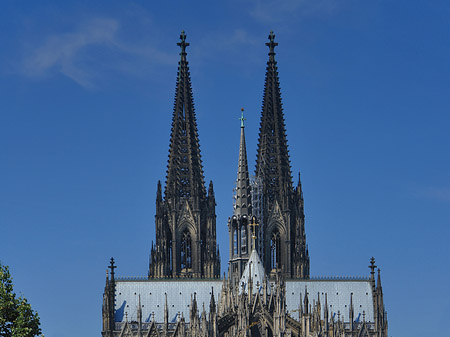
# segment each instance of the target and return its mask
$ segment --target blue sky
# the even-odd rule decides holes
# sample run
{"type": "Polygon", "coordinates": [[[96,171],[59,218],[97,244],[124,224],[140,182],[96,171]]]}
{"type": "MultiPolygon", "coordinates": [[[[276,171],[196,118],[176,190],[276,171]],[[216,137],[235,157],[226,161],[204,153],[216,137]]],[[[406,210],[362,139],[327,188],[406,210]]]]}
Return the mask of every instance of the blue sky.
{"type": "Polygon", "coordinates": [[[1,2],[0,23],[0,260],[11,267],[16,291],[25,295],[39,313],[46,337],[99,336],[101,328],[101,305],[106,265],[111,256],[115,257],[120,275],[146,275],[148,267],[148,255],[154,235],[154,209],[157,179],[164,180],[168,154],[169,136],[179,50],[176,45],[181,29],[186,31],[190,45],[188,52],[206,182],[213,179],[217,201],[217,233],[225,271],[228,257],[228,234],[225,221],[232,213],[232,191],[237,169],[240,107],[246,110],[246,133],[249,161],[253,171],[267,55],[266,38],[272,29],[280,46],[276,48],[294,180],[301,170],[305,201],[307,239],[311,257],[312,276],[369,275],[368,260],[374,255],[381,270],[391,336],[423,336],[443,333],[450,311],[448,288],[450,281],[449,257],[450,215],[450,51],[449,24],[450,4],[446,1],[270,0],[212,1],[5,1],[1,2]]]}

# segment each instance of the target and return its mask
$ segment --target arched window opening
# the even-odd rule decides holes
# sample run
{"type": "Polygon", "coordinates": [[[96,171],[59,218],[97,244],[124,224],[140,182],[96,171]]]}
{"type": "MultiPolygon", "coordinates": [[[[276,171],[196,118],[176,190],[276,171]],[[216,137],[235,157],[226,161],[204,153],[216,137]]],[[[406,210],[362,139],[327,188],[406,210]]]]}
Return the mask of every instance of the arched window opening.
{"type": "Polygon", "coordinates": [[[168,243],[168,248],[169,264],[170,272],[174,271],[173,270],[173,257],[172,244],[172,240],[173,239],[169,238],[168,243]]]}
{"type": "Polygon", "coordinates": [[[188,269],[192,268],[192,243],[191,236],[188,230],[187,229],[183,232],[182,236],[181,245],[181,269],[188,269]]]}
{"type": "Polygon", "coordinates": [[[234,229],[233,238],[233,253],[234,255],[238,255],[238,230],[236,229],[234,229]]]}
{"type": "Polygon", "coordinates": [[[241,229],[241,253],[243,254],[247,253],[247,234],[245,226],[242,226],[241,229]]]}
{"type": "Polygon", "coordinates": [[[281,260],[281,245],[280,234],[278,230],[276,230],[272,233],[271,242],[270,240],[271,260],[271,269],[275,269],[279,268],[281,260]]]}

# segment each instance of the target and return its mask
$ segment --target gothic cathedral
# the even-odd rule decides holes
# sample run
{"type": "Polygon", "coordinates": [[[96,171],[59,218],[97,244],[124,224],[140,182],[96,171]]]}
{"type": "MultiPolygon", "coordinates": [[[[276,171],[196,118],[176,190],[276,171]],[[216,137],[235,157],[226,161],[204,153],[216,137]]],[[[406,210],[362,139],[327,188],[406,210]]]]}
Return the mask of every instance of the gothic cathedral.
{"type": "Polygon", "coordinates": [[[220,256],[216,241],[216,222],[214,188],[211,180],[207,190],[205,185],[186,49],[186,35],[182,31],[178,45],[181,49],[171,130],[167,175],[163,192],[161,182],[157,184],[155,225],[156,241],[151,247],[148,278],[115,277],[115,261],[111,257],[103,298],[103,337],[148,337],[152,336],[197,337],[237,336],[268,337],[350,336],[355,337],[387,337],[387,315],[384,307],[380,271],[376,277],[375,259],[370,260],[370,276],[361,278],[310,278],[309,254],[306,242],[303,193],[299,173],[296,187],[293,183],[275,54],[275,35],[271,31],[267,45],[269,49],[265,81],[255,175],[250,177],[246,149],[244,116],[241,117],[239,154],[233,213],[228,221],[230,259],[228,275],[220,279],[220,256]]]}

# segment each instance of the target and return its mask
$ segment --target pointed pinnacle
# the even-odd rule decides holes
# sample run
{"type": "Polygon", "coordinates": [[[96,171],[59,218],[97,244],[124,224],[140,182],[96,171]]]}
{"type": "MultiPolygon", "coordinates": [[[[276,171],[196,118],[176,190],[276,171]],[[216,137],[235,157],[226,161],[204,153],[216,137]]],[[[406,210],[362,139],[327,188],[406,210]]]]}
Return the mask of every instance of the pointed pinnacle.
{"type": "Polygon", "coordinates": [[[378,269],[378,273],[377,284],[377,288],[380,289],[381,289],[381,275],[380,271],[381,273],[380,269],[378,269]]]}

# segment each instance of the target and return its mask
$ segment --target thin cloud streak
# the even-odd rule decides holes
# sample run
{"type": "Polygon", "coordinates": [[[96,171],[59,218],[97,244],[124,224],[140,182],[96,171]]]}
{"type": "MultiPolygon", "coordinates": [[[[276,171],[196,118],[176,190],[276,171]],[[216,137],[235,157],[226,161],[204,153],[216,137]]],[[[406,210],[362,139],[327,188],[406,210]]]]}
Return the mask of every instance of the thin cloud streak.
{"type": "Polygon", "coordinates": [[[450,188],[442,187],[429,187],[417,192],[414,194],[418,197],[429,199],[442,202],[450,203],[450,188]]]}
{"type": "Polygon", "coordinates": [[[88,47],[96,45],[110,46],[114,45],[114,39],[118,29],[118,22],[111,19],[95,19],[80,26],[77,32],[71,33],[59,34],[48,37],[43,45],[32,51],[24,61],[24,73],[29,76],[34,77],[42,77],[53,71],[59,72],[70,78],[82,86],[88,88],[93,88],[92,75],[89,71],[78,64],[78,59],[81,51],[88,47]]]}
{"type": "Polygon", "coordinates": [[[120,25],[118,21],[110,18],[96,18],[81,24],[74,32],[55,34],[46,38],[42,45],[30,51],[23,60],[22,71],[26,76],[37,78],[43,78],[55,73],[60,73],[68,77],[83,87],[89,89],[96,89],[96,84],[102,77],[101,71],[105,69],[136,75],[142,74],[142,69],[148,69],[150,63],[161,65],[172,64],[176,61],[173,56],[145,43],[138,46],[131,45],[120,38],[119,31],[120,25]]]}

